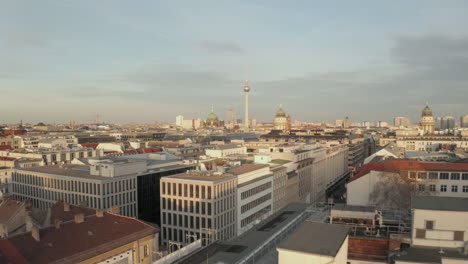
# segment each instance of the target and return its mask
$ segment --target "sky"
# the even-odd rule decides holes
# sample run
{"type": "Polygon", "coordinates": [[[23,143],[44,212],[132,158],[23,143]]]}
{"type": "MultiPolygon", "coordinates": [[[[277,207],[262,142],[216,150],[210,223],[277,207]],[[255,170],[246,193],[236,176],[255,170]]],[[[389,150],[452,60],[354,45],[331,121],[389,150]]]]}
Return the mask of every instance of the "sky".
{"type": "Polygon", "coordinates": [[[236,109],[239,118],[243,117],[244,100],[243,85],[245,78],[250,80],[250,116],[258,121],[271,122],[280,103],[293,120],[315,122],[342,119],[348,115],[352,121],[390,121],[396,116],[408,116],[416,123],[427,101],[436,116],[459,116],[468,114],[468,7],[468,1],[441,0],[345,1],[295,1],[251,0],[247,1],[203,0],[198,1],[116,0],[0,0],[0,114],[0,123],[23,122],[91,122],[98,113],[103,121],[119,123],[138,122],[175,122],[175,116],[181,114],[187,119],[206,117],[213,106],[220,119],[224,119],[229,108],[236,109]]]}

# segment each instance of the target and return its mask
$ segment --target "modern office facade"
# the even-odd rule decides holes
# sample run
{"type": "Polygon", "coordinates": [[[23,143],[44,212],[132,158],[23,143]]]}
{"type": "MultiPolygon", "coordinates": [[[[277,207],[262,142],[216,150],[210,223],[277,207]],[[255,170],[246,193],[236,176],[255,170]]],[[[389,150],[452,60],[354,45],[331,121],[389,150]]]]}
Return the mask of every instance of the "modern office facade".
{"type": "Polygon", "coordinates": [[[121,214],[126,216],[137,217],[137,173],[129,173],[129,167],[142,166],[141,162],[132,162],[132,164],[124,163],[117,163],[109,164],[101,163],[90,166],[72,165],[61,165],[37,167],[21,169],[17,169],[12,172],[12,194],[15,199],[20,200],[31,200],[33,206],[42,209],[49,208],[54,205],[56,201],[61,200],[74,205],[81,205],[85,204],[91,208],[108,210],[114,206],[119,206],[121,214]]]}
{"type": "Polygon", "coordinates": [[[236,204],[237,182],[236,176],[226,173],[218,173],[194,171],[189,171],[184,173],[161,178],[161,234],[163,243],[168,244],[169,241],[179,243],[186,244],[201,238],[203,243],[208,243],[217,240],[226,240],[236,236],[236,204]]]}

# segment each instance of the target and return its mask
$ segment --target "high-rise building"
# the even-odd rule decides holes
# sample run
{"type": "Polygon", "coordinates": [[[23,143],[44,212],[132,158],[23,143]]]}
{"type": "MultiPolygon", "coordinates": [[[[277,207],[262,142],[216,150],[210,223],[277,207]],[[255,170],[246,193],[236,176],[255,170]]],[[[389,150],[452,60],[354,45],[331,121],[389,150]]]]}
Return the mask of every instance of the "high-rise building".
{"type": "Polygon", "coordinates": [[[245,119],[244,117],[245,127],[248,128],[249,128],[249,112],[248,97],[250,90],[249,81],[247,80],[246,79],[244,87],[245,99],[245,119]]]}
{"type": "Polygon", "coordinates": [[[226,125],[235,125],[237,123],[237,119],[236,110],[234,109],[228,109],[226,113],[226,120],[225,118],[226,125]]]}
{"type": "Polygon", "coordinates": [[[451,116],[446,116],[441,118],[441,129],[453,129],[455,126],[455,118],[451,116]]]}
{"type": "Polygon", "coordinates": [[[176,126],[178,126],[182,127],[184,123],[184,117],[182,115],[178,115],[177,117],[176,115],[176,126]]]}
{"type": "Polygon", "coordinates": [[[468,115],[463,115],[465,116],[461,116],[460,119],[460,127],[464,128],[468,128],[468,115]]]}
{"type": "Polygon", "coordinates": [[[343,122],[343,128],[348,129],[346,128],[350,128],[350,122],[351,122],[349,118],[350,117],[346,117],[344,121],[343,122]]]}
{"type": "Polygon", "coordinates": [[[403,127],[408,127],[411,123],[410,119],[407,117],[395,117],[394,120],[394,126],[398,127],[402,126],[403,127]]]}

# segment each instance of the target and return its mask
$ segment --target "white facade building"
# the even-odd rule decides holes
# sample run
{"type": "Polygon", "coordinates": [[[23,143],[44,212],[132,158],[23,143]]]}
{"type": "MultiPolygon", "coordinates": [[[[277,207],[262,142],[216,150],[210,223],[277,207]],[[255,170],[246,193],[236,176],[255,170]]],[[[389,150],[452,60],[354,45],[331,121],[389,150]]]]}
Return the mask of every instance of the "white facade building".
{"type": "Polygon", "coordinates": [[[231,169],[228,172],[237,176],[237,199],[236,197],[237,212],[236,216],[237,234],[238,236],[254,226],[259,221],[267,217],[272,213],[273,207],[273,175],[270,171],[269,165],[259,164],[245,164],[245,165],[231,169]]]}
{"type": "Polygon", "coordinates": [[[113,206],[119,206],[121,214],[133,217],[137,217],[137,173],[134,172],[136,166],[143,168],[145,161],[107,162],[108,161],[88,166],[73,165],[36,167],[24,169],[17,169],[12,172],[12,193],[14,198],[18,200],[31,200],[34,207],[45,209],[54,205],[59,199],[71,204],[78,205],[85,203],[89,208],[109,210],[113,206]]]}
{"type": "Polygon", "coordinates": [[[210,149],[206,149],[205,152],[207,156],[218,158],[222,158],[233,155],[246,155],[247,153],[247,148],[243,146],[232,144],[227,144],[225,145],[216,145],[214,148],[210,149]]]}

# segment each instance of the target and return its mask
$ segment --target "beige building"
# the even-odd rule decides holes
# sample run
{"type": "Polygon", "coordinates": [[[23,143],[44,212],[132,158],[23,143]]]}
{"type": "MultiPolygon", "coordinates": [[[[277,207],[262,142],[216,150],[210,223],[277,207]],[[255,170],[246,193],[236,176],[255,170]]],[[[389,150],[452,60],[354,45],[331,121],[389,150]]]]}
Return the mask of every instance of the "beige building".
{"type": "Polygon", "coordinates": [[[0,135],[0,147],[2,146],[6,146],[8,145],[12,147],[10,148],[16,149],[20,149],[21,147],[21,138],[16,136],[10,135],[0,135]]]}
{"type": "Polygon", "coordinates": [[[189,172],[161,178],[160,192],[161,194],[161,230],[162,242],[167,245],[169,241],[179,243],[183,245],[190,243],[197,239],[202,239],[202,243],[209,243],[216,240],[226,240],[236,236],[236,204],[237,182],[236,176],[226,173],[217,173],[190,171],[189,172]]]}
{"type": "Polygon", "coordinates": [[[395,117],[394,120],[394,126],[397,127],[407,127],[411,125],[410,119],[407,117],[395,117]]]}

